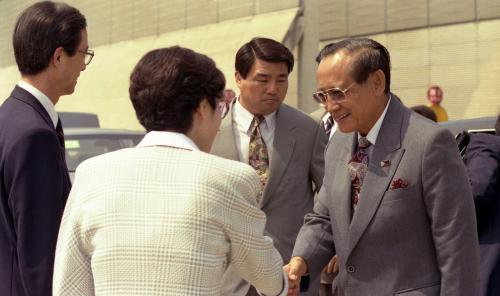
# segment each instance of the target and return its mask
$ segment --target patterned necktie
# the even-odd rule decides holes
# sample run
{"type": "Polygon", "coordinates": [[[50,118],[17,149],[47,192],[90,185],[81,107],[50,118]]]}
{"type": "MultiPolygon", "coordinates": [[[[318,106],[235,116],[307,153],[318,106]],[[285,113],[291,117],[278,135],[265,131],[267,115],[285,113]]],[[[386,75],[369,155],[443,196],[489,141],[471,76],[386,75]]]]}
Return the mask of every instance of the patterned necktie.
{"type": "Polygon", "coordinates": [[[328,138],[330,137],[330,135],[332,128],[334,124],[334,122],[332,116],[330,115],[327,119],[325,123],[324,124],[324,128],[328,138]]]}
{"type": "MultiPolygon", "coordinates": [[[[260,177],[263,188],[266,185],[268,177],[269,167],[269,160],[267,148],[265,143],[263,140],[260,129],[260,124],[266,119],[261,115],[256,115],[252,121],[251,126],[251,131],[249,149],[249,163],[256,171],[260,177]]],[[[258,202],[260,202],[261,194],[259,194],[258,198],[258,202]]]]}
{"type": "Polygon", "coordinates": [[[59,117],[56,127],[56,131],[58,135],[58,139],[60,143],[61,146],[65,149],[64,133],[63,130],[60,118],[59,117]]]}
{"type": "Polygon", "coordinates": [[[361,137],[358,141],[358,146],[356,152],[348,163],[348,167],[351,179],[351,193],[352,211],[353,215],[358,203],[361,190],[365,176],[368,166],[368,153],[367,149],[371,144],[365,137],[361,137]]]}

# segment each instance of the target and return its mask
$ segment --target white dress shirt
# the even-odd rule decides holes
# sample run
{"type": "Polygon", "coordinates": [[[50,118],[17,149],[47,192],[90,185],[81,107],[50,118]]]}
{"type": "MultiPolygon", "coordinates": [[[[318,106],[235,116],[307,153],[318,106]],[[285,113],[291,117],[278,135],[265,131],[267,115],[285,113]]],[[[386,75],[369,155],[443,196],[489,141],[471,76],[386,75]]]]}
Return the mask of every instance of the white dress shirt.
{"type": "MultiPolygon", "coordinates": [[[[232,109],[233,124],[232,125],[236,140],[236,149],[238,153],[239,160],[245,163],[249,163],[249,148],[251,132],[251,125],[254,115],[252,114],[241,105],[238,97],[232,109]]],[[[276,123],[276,111],[263,117],[266,119],[260,125],[260,131],[267,148],[269,161],[271,163],[272,159],[271,158],[273,150],[273,145],[276,123]]]]}
{"type": "Polygon", "coordinates": [[[39,90],[33,86],[26,82],[21,80],[22,81],[19,81],[17,85],[27,91],[35,97],[41,104],[47,112],[53,123],[54,127],[55,128],[56,128],[58,120],[58,115],[52,102],[46,95],[39,90]]]}
{"type": "MultiPolygon", "coordinates": [[[[370,130],[366,136],[366,138],[371,144],[368,148],[368,153],[369,157],[370,157],[379,134],[380,129],[385,117],[391,100],[391,96],[389,96],[389,99],[387,103],[383,112],[374,125],[370,130]]],[[[362,137],[358,132],[358,140],[362,137]]]]}

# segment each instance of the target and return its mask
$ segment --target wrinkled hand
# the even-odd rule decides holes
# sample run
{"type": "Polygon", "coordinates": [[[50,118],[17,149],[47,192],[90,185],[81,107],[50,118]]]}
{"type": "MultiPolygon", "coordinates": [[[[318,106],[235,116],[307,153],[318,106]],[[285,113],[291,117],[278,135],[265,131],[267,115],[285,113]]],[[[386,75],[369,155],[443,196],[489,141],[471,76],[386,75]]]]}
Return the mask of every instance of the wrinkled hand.
{"type": "Polygon", "coordinates": [[[293,257],[288,264],[283,267],[284,271],[288,274],[289,285],[289,289],[287,295],[288,296],[295,296],[299,295],[300,291],[300,284],[301,276],[307,272],[307,265],[303,258],[299,257],[293,257]]]}
{"type": "Polygon", "coordinates": [[[326,266],[324,267],[323,272],[327,273],[328,274],[336,274],[339,272],[339,268],[338,264],[337,257],[338,256],[334,255],[326,266]]]}

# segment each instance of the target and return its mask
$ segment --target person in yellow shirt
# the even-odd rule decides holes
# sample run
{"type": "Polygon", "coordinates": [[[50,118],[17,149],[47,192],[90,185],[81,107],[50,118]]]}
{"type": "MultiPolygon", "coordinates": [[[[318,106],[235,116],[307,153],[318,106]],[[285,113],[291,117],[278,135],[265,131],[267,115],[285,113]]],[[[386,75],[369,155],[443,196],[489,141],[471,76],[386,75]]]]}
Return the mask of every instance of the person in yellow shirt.
{"type": "Polygon", "coordinates": [[[442,89],[438,86],[434,85],[430,87],[429,88],[427,92],[427,98],[429,102],[430,103],[426,106],[433,110],[436,115],[437,119],[437,122],[448,121],[448,116],[446,110],[440,105],[442,101],[443,97],[443,93],[442,89]]]}

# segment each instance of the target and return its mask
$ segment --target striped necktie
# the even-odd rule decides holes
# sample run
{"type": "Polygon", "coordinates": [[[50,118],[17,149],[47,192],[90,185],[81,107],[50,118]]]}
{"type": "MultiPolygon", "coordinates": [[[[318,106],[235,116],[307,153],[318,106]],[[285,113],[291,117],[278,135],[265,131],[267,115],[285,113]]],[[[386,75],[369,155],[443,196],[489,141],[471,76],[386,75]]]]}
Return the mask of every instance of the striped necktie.
{"type": "Polygon", "coordinates": [[[332,116],[330,115],[327,119],[325,123],[324,124],[325,134],[326,132],[328,139],[330,136],[330,135],[332,128],[334,124],[334,122],[332,116]]]}

